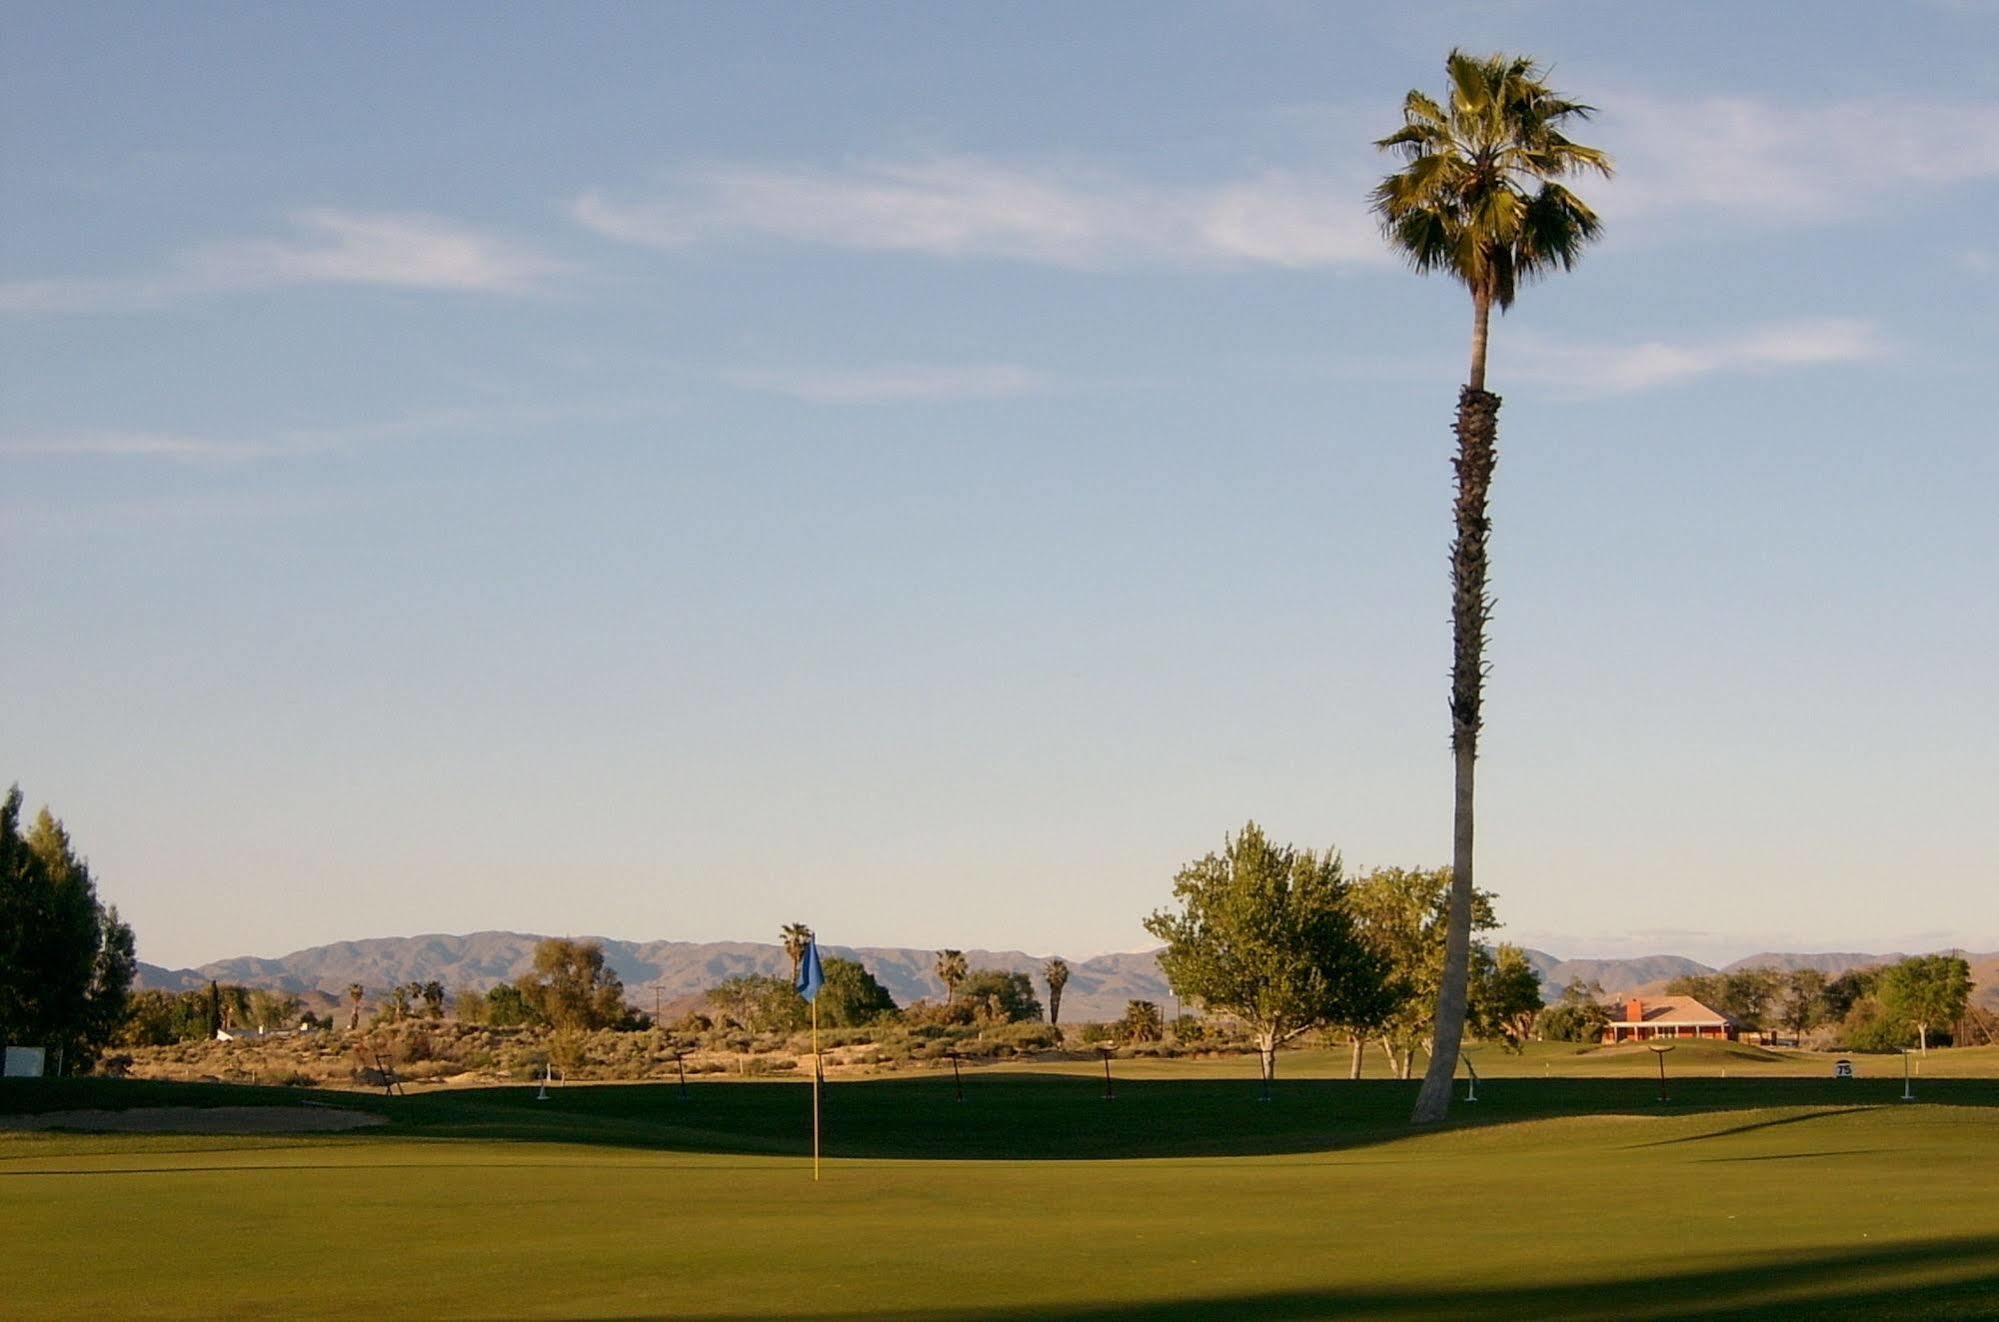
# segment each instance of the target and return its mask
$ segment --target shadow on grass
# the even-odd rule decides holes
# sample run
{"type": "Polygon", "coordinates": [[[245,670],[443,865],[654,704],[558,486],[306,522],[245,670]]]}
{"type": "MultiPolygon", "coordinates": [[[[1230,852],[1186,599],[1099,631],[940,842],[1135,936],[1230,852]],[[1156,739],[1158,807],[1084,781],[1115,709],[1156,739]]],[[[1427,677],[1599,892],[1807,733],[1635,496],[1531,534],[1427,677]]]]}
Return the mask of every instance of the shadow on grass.
{"type": "Polygon", "coordinates": [[[1254,1318],[1274,1322],[1303,1322],[1307,1319],[1470,1318],[1550,1318],[1623,1320],[1797,1318],[1985,1318],[1999,1315],[1999,1236],[1972,1236],[1783,1255],[1639,1274],[1636,1269],[1592,1280],[1523,1287],[1370,1288],[1362,1286],[1244,1293],[1170,1300],[985,1308],[972,1304],[946,1309],[831,1311],[819,1307],[737,1314],[659,1314],[683,1322],[750,1322],[751,1317],[779,1322],[926,1322],[1025,1322],[1029,1319],[1060,1319],[1064,1322],[1192,1322],[1196,1319],[1254,1318]]]}
{"type": "MultiPolygon", "coordinates": [[[[1413,1136],[1407,1118],[1417,1084],[1397,1081],[1296,1080],[1280,1083],[1273,1102],[1260,1103],[1254,1081],[1139,1079],[1117,1081],[1115,1100],[1105,1100],[1101,1078],[991,1071],[966,1080],[963,1102],[956,1100],[949,1076],[833,1082],[825,1089],[823,1114],[828,1157],[879,1160],[1082,1160],[1267,1156],[1343,1152],[1413,1136]]],[[[682,1093],[673,1085],[571,1085],[540,1101],[533,1086],[436,1091],[406,1097],[319,1093],[309,1099],[383,1114],[391,1125],[342,1137],[364,1143],[409,1138],[584,1144],[683,1153],[794,1157],[810,1153],[810,1089],[803,1083],[703,1082],[682,1093]]],[[[1480,1085],[1478,1103],[1456,1102],[1451,1124],[1440,1131],[1496,1130],[1525,1121],[1577,1117],[1678,1117],[1788,1109],[1724,1129],[1647,1139],[1642,1130],[1622,1137],[1620,1145],[1673,1144],[1833,1118],[1877,1106],[1916,1109],[1898,1101],[1900,1082],[1796,1079],[1690,1079],[1677,1082],[1671,1103],[1661,1104],[1646,1079],[1498,1079],[1480,1085]]],[[[290,1090],[63,1079],[35,1106],[8,1107],[17,1090],[0,1090],[0,1111],[90,1106],[294,1104],[307,1099],[290,1090]]],[[[1999,1084],[1985,1079],[1927,1083],[1920,1105],[1999,1106],[1999,1084]]]]}

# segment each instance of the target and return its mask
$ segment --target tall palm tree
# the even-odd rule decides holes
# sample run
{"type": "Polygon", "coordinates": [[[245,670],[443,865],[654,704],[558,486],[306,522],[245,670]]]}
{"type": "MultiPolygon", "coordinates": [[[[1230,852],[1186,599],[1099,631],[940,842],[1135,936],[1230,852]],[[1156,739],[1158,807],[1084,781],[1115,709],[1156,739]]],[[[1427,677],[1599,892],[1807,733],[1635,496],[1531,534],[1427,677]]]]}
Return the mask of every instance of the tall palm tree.
{"type": "Polygon", "coordinates": [[[1429,1067],[1412,1118],[1418,1124],[1445,1118],[1466,1014],[1473,889],[1474,764],[1481,725],[1484,638],[1491,602],[1487,592],[1488,493],[1495,460],[1497,397],[1484,390],[1490,311],[1510,308],[1521,285],[1570,266],[1602,227],[1593,211],[1558,181],[1590,170],[1608,178],[1613,164],[1604,152],[1574,143],[1563,132],[1570,121],[1588,120],[1594,108],[1558,96],[1547,86],[1544,69],[1526,56],[1477,56],[1453,49],[1445,63],[1449,84],[1443,105],[1414,89],[1404,98],[1403,127],[1375,144],[1406,161],[1373,191],[1372,204],[1386,237],[1418,273],[1442,272],[1464,284],[1472,296],[1474,315],[1468,382],[1460,392],[1456,423],[1456,536],[1451,550],[1454,647],[1451,698],[1455,771],[1453,873],[1445,964],[1429,1067]]]}
{"type": "Polygon", "coordinates": [[[968,975],[968,964],[962,951],[950,949],[936,951],[937,960],[933,970],[947,988],[947,1004],[955,998],[956,988],[968,975]]]}
{"type": "Polygon", "coordinates": [[[1050,958],[1044,966],[1043,974],[1049,989],[1049,1021],[1051,1026],[1059,1024],[1059,1014],[1062,992],[1070,975],[1070,968],[1060,956],[1050,958]]]}
{"type": "Polygon", "coordinates": [[[781,935],[783,947],[791,962],[793,985],[797,984],[800,970],[806,950],[814,938],[813,929],[802,923],[792,923],[782,926],[781,935]]]}
{"type": "Polygon", "coordinates": [[[347,994],[350,1004],[349,1031],[354,1031],[358,1029],[362,1003],[365,997],[365,989],[362,983],[354,982],[347,987],[347,994]]]}

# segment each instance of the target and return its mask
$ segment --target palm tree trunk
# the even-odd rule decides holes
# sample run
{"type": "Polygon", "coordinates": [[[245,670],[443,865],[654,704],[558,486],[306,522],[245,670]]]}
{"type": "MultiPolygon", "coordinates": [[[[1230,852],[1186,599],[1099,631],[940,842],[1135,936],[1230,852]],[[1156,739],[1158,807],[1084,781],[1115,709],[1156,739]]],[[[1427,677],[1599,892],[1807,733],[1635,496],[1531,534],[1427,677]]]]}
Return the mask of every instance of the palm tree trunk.
{"type": "Polygon", "coordinates": [[[1356,1033],[1351,1040],[1350,1080],[1358,1080],[1362,1076],[1364,1038],[1356,1033]]]}
{"type": "Polygon", "coordinates": [[[1496,457],[1496,417],[1500,399],[1482,389],[1489,300],[1478,299],[1471,381],[1461,393],[1456,427],[1460,447],[1453,464],[1457,474],[1456,537],[1452,550],[1454,658],[1451,699],[1455,772],[1452,888],[1449,901],[1445,962],[1434,1027],[1432,1052],[1411,1121],[1418,1124],[1441,1122],[1448,1114],[1451,1085],[1460,1050],[1467,1008],[1473,886],[1475,748],[1482,723],[1483,647],[1490,606],[1487,588],[1488,494],[1496,457]]]}

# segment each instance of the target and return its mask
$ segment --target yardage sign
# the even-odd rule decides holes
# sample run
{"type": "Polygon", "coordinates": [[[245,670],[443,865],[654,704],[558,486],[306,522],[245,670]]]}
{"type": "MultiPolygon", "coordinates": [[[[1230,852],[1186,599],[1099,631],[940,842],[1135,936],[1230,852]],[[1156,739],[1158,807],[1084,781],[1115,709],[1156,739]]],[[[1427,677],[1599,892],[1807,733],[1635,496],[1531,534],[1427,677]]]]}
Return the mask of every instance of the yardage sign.
{"type": "Polygon", "coordinates": [[[0,1070],[0,1077],[40,1078],[45,1073],[46,1048],[36,1047],[6,1046],[4,1054],[4,1068],[0,1070]]]}

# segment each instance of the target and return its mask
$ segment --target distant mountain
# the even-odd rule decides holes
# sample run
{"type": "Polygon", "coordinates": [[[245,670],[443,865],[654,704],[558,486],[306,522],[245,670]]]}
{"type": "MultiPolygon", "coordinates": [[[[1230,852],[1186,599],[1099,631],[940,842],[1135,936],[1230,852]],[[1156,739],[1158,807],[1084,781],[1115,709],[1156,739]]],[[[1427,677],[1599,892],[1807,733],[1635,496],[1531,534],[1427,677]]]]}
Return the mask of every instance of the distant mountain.
{"type": "MultiPolygon", "coordinates": [[[[538,935],[507,932],[480,932],[461,936],[439,934],[345,942],[302,950],[279,958],[237,957],[178,971],[142,963],[137,985],[168,990],[200,989],[211,980],[299,992],[320,991],[338,995],[357,980],[375,994],[395,984],[436,980],[454,991],[464,988],[482,991],[529,971],[538,935]]],[[[780,945],[744,942],[634,942],[590,936],[604,947],[607,965],[621,977],[630,1000],[644,1008],[695,996],[731,976],[754,973],[789,977],[791,964],[780,945]]],[[[1063,1019],[1078,1022],[1122,1016],[1129,999],[1151,1000],[1170,1011],[1173,998],[1151,952],[1069,960],[1071,975],[1063,996],[1063,1019]]],[[[823,946],[826,955],[860,960],[903,1006],[922,998],[943,999],[945,987],[932,971],[937,954],[929,949],[823,946]]],[[[1046,990],[1039,974],[1047,958],[1021,951],[965,950],[970,968],[995,968],[1029,973],[1045,1003],[1046,990]]]]}
{"type": "Polygon", "coordinates": [[[1617,959],[1563,959],[1537,950],[1527,949],[1524,953],[1541,977],[1544,999],[1551,1002],[1559,998],[1563,988],[1572,980],[1599,983],[1607,997],[1618,997],[1650,984],[1682,976],[1715,972],[1711,967],[1681,956],[1659,955],[1617,959]]]}
{"type": "Polygon", "coordinates": [[[1772,968],[1787,972],[1811,968],[1835,977],[1855,969],[1896,962],[1908,957],[1902,953],[1875,954],[1839,952],[1812,954],[1784,953],[1760,953],[1733,962],[1723,967],[1724,972],[1753,968],[1772,968]]]}
{"type": "MultiPolygon", "coordinates": [[[[537,934],[480,932],[464,935],[435,934],[344,942],[302,950],[279,958],[237,957],[178,971],[141,963],[137,978],[138,987],[188,991],[216,981],[343,997],[348,984],[359,981],[374,995],[395,984],[436,980],[451,990],[484,990],[529,971],[537,934]]],[[[729,976],[751,973],[789,976],[790,964],[780,945],[749,942],[635,942],[595,937],[636,1005],[687,1003],[729,976]]],[[[1063,1002],[1064,1021],[1079,1022],[1117,1018],[1130,1000],[1150,1000],[1171,1014],[1174,1000],[1151,951],[1073,959],[1063,1002]]],[[[1541,979],[1544,997],[1552,1001],[1572,978],[1598,982],[1608,998],[1655,990],[1674,977],[1717,971],[1680,955],[1568,960],[1530,948],[1524,952],[1541,979]]],[[[944,987],[932,972],[935,951],[905,948],[827,946],[824,953],[860,960],[903,1006],[922,998],[942,999],[944,987]]],[[[1818,968],[1830,974],[1901,959],[1901,955],[1768,953],[1733,962],[1728,967],[1818,968]]],[[[1029,973],[1045,1002],[1040,972],[1048,957],[1017,951],[966,950],[968,966],[1029,973]]],[[[1969,956],[1979,1003],[1999,1012],[1999,953],[1969,956]]]]}

